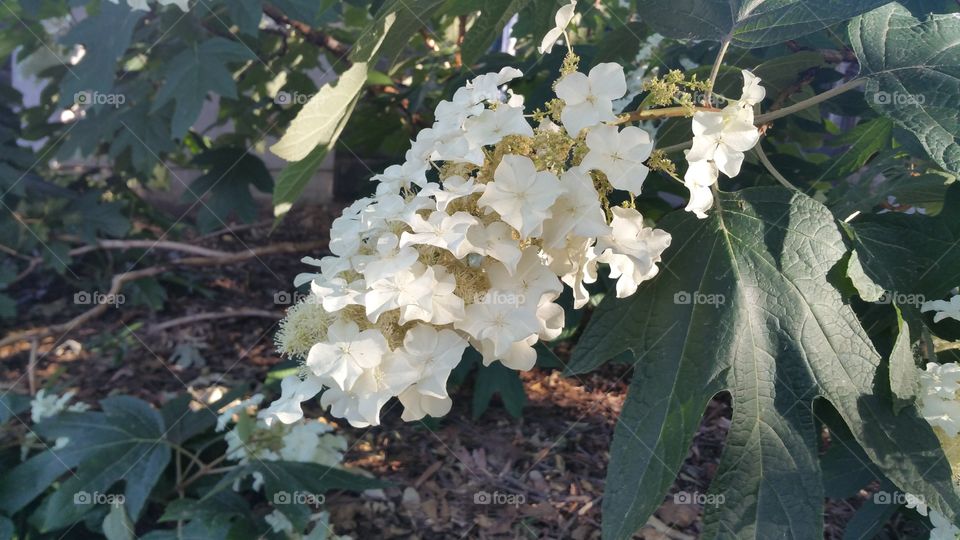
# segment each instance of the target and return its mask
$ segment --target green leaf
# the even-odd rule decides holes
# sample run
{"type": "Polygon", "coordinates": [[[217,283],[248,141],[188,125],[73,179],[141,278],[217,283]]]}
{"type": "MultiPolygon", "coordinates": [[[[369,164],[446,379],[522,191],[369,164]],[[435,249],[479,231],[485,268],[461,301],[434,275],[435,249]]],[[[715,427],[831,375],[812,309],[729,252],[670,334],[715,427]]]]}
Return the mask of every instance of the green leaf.
{"type": "Polygon", "coordinates": [[[884,4],[889,0],[652,0],[643,3],[643,19],[656,31],[668,37],[719,40],[731,38],[734,46],[749,48],[773,45],[808,34],[846,20],[884,4]]]}
{"type": "Polygon", "coordinates": [[[136,537],[133,531],[134,527],[126,513],[123,504],[112,504],[110,509],[102,524],[103,533],[107,540],[132,540],[136,537]]]}
{"type": "Polygon", "coordinates": [[[316,147],[323,146],[330,150],[341,132],[355,105],[361,90],[366,82],[368,68],[366,63],[359,62],[340,75],[335,85],[327,84],[307,102],[279,141],[270,148],[273,153],[288,161],[300,161],[307,157],[316,147]]]}
{"type": "Polygon", "coordinates": [[[365,477],[343,469],[329,467],[314,463],[283,461],[259,461],[236,469],[223,478],[212,493],[207,495],[204,499],[214,495],[221,489],[232,484],[235,479],[242,478],[257,472],[264,478],[264,493],[267,500],[272,502],[276,508],[286,515],[298,530],[303,530],[306,526],[311,512],[311,508],[297,501],[307,496],[318,496],[332,490],[346,490],[356,492],[372,489],[384,488],[389,484],[377,479],[365,477]],[[298,491],[301,495],[295,497],[298,491]]]}
{"type": "Polygon", "coordinates": [[[474,389],[473,402],[473,416],[476,420],[486,411],[494,394],[499,394],[508,413],[515,418],[522,418],[522,410],[526,402],[526,394],[518,371],[509,369],[497,361],[488,366],[479,365],[474,389]]]}
{"type": "Polygon", "coordinates": [[[315,147],[304,159],[290,163],[284,167],[278,175],[273,195],[274,216],[280,218],[288,212],[303,190],[312,178],[328,154],[330,147],[325,145],[315,147]]]}
{"type": "Polygon", "coordinates": [[[0,515],[0,540],[9,540],[13,539],[16,531],[14,523],[8,518],[0,515]]]}
{"type": "Polygon", "coordinates": [[[473,65],[499,36],[506,24],[514,15],[525,7],[530,0],[487,0],[483,5],[481,12],[467,33],[461,46],[461,52],[462,60],[465,65],[473,65]]]}
{"type": "Polygon", "coordinates": [[[954,185],[948,191],[943,210],[935,217],[917,214],[910,215],[892,212],[881,214],[864,214],[854,219],[846,228],[852,235],[852,242],[857,252],[865,274],[878,285],[902,298],[912,296],[919,300],[942,298],[954,287],[960,284],[960,185],[954,185]]]}
{"type": "Polygon", "coordinates": [[[252,222],[257,216],[257,207],[250,190],[251,185],[265,194],[273,190],[273,179],[267,167],[259,157],[249,153],[243,147],[223,147],[207,151],[195,158],[194,163],[207,171],[191,184],[190,189],[183,194],[186,200],[193,202],[210,193],[209,201],[201,206],[198,216],[198,225],[202,231],[209,231],[222,227],[234,215],[245,222],[252,222]]]}
{"type": "Polygon", "coordinates": [[[895,1],[851,21],[849,28],[850,40],[861,66],[861,74],[870,77],[867,87],[866,98],[871,107],[879,113],[890,118],[899,126],[913,133],[933,160],[953,174],[960,174],[960,111],[955,100],[960,92],[960,19],[953,14],[931,15],[921,22],[906,9],[895,1]]]}
{"type": "Polygon", "coordinates": [[[101,193],[89,192],[71,201],[64,210],[63,220],[65,228],[71,233],[81,237],[88,242],[95,242],[96,238],[104,236],[117,238],[125,236],[130,228],[130,222],[121,212],[121,203],[115,202],[101,202],[101,193]]]}
{"type": "Polygon", "coordinates": [[[19,394],[11,392],[6,392],[0,396],[0,425],[4,424],[12,418],[20,416],[30,410],[31,396],[24,394],[19,394]]]}
{"type": "Polygon", "coordinates": [[[931,426],[911,407],[894,416],[889,401],[878,396],[888,384],[881,374],[882,360],[853,311],[826,277],[848,251],[832,215],[823,205],[803,195],[780,188],[755,188],[732,194],[720,193],[717,206],[705,221],[681,211],[668,215],[659,225],[683,242],[665,252],[662,272],[627,299],[606,298],[596,310],[575,351],[570,371],[577,372],[631,349],[636,359],[634,376],[614,437],[603,505],[605,538],[629,538],[660,504],[685,457],[705,407],[713,395],[724,390],[732,393],[733,417],[722,461],[709,490],[725,496],[724,505],[706,507],[704,538],[818,538],[822,536],[822,488],[813,402],[819,396],[832,404],[871,460],[902,490],[920,495],[932,506],[952,518],[960,508],[960,501],[953,489],[950,468],[931,426]]]}
{"type": "Polygon", "coordinates": [[[254,59],[254,55],[249,48],[241,43],[218,37],[214,37],[197,44],[192,44],[169,61],[165,73],[165,81],[156,94],[151,112],[155,112],[171,101],[176,102],[171,127],[172,137],[182,137],[197,119],[209,92],[214,92],[226,98],[236,98],[236,87],[232,70],[228,69],[228,64],[254,59]]]}
{"type": "Polygon", "coordinates": [[[72,27],[62,40],[65,45],[83,45],[86,52],[81,62],[69,69],[62,81],[61,104],[73,104],[77,93],[83,91],[109,93],[116,77],[117,63],[130,45],[133,32],[137,24],[148,12],[140,10],[131,10],[125,3],[102,2],[98,13],[88,16],[72,27]]]}
{"type": "Polygon", "coordinates": [[[852,129],[835,138],[832,142],[833,147],[847,147],[835,161],[831,162],[830,178],[838,178],[845,177],[861,168],[872,157],[883,150],[890,147],[892,142],[893,123],[888,119],[880,117],[861,123],[852,129]]]}
{"type": "Polygon", "coordinates": [[[894,412],[898,413],[904,408],[914,403],[920,388],[919,370],[913,352],[911,345],[910,328],[905,320],[899,307],[894,304],[898,325],[896,338],[890,355],[889,366],[889,381],[894,400],[894,412]]]}
{"type": "Polygon", "coordinates": [[[258,36],[259,25],[263,16],[262,10],[263,8],[261,0],[224,0],[231,21],[236,24],[241,33],[251,36],[258,36]]]}
{"type": "Polygon", "coordinates": [[[387,68],[392,67],[401,55],[411,37],[426,26],[425,21],[429,20],[432,15],[444,2],[440,0],[388,0],[377,12],[375,19],[364,31],[351,51],[350,59],[355,62],[373,63],[376,58],[382,55],[388,59],[387,68]]]}
{"type": "MultiPolygon", "coordinates": [[[[164,424],[160,414],[143,401],[129,396],[118,396],[105,399],[100,402],[103,412],[64,413],[37,425],[35,431],[44,438],[51,441],[61,437],[69,438],[68,446],[51,452],[56,460],[67,467],[79,464],[76,471],[62,483],[56,491],[45,499],[32,518],[41,531],[49,531],[70,526],[95,506],[84,502],[94,501],[94,494],[106,494],[113,485],[120,481],[124,483],[124,506],[135,519],[143,509],[149,495],[170,459],[170,448],[164,441],[164,424]]],[[[61,473],[63,468],[55,467],[61,473]]]]}
{"type": "Polygon", "coordinates": [[[850,258],[847,269],[847,275],[850,279],[860,297],[867,302],[875,302],[881,299],[885,293],[885,289],[872,280],[866,273],[863,267],[856,250],[852,250],[850,254],[850,258]]]}

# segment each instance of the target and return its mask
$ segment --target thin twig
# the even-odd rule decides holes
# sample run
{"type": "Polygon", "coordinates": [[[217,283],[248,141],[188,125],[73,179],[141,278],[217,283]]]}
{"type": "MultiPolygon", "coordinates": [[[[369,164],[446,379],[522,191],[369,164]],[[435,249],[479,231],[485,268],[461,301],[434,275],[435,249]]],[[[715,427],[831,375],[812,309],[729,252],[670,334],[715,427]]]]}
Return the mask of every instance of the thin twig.
{"type": "MultiPolygon", "coordinates": [[[[116,297],[125,283],[166,272],[176,265],[199,266],[224,265],[260,257],[268,254],[301,252],[314,250],[324,246],[326,242],[314,241],[315,242],[297,243],[288,242],[266,246],[235,253],[225,252],[215,257],[187,257],[165,264],[119,274],[113,276],[110,288],[104,297],[116,297]]],[[[99,303],[90,309],[63,323],[11,333],[0,340],[0,347],[23,341],[35,339],[39,340],[55,335],[59,335],[58,340],[74,329],[103,314],[109,308],[107,303],[99,303]]]]}
{"type": "Polygon", "coordinates": [[[801,191],[785,178],[773,165],[769,160],[759,143],[754,148],[756,154],[760,161],[771,175],[781,183],[786,188],[796,191],[801,191]]]}
{"type": "Polygon", "coordinates": [[[710,74],[708,86],[702,101],[704,106],[709,106],[713,88],[719,73],[719,70],[723,59],[730,45],[730,39],[726,39],[722,42],[719,50],[710,74]]]}
{"type": "Polygon", "coordinates": [[[168,320],[151,326],[148,331],[150,333],[156,333],[174,327],[201,321],[222,319],[229,318],[248,318],[259,317],[273,319],[278,319],[282,317],[283,313],[264,310],[254,309],[239,309],[219,312],[206,312],[189,315],[168,320]]]}
{"type": "Polygon", "coordinates": [[[769,122],[795,113],[823,102],[841,94],[859,87],[866,82],[867,78],[856,78],[849,81],[822,93],[816,95],[787,107],[760,115],[755,118],[755,125],[761,125],[769,122]]]}
{"type": "Polygon", "coordinates": [[[308,24],[288,17],[281,10],[269,5],[265,5],[262,12],[278,24],[291,27],[296,31],[303,36],[306,41],[325,49],[337,56],[339,60],[349,67],[352,63],[344,57],[350,52],[351,47],[328,34],[319,31],[315,29],[308,24]]]}

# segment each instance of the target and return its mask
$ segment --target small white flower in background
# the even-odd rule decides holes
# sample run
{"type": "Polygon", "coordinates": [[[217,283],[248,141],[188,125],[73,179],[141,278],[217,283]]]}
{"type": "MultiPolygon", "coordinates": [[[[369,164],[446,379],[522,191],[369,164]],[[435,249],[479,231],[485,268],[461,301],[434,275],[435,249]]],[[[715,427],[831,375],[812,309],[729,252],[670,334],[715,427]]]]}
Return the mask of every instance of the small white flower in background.
{"type": "Polygon", "coordinates": [[[576,1],[574,0],[558,9],[555,15],[555,26],[548,31],[544,36],[538,49],[539,54],[549,54],[560,37],[564,35],[565,30],[575,16],[576,1]]]}
{"type": "Polygon", "coordinates": [[[272,532],[280,534],[293,535],[295,531],[294,525],[292,523],[283,513],[275,509],[270,513],[265,515],[264,518],[265,522],[271,527],[272,532]]]}
{"type": "Polygon", "coordinates": [[[565,103],[561,115],[561,121],[568,134],[572,137],[576,137],[582,129],[589,128],[601,123],[615,121],[616,117],[613,112],[613,100],[620,98],[626,93],[626,83],[622,66],[615,63],[601,63],[592,68],[588,75],[578,72],[570,73],[559,80],[556,86],[556,94],[565,103]]]}
{"type": "Polygon", "coordinates": [[[928,508],[926,504],[922,498],[917,496],[913,494],[905,494],[905,505],[907,508],[916,510],[920,515],[927,516],[928,512],[928,508]]]}
{"type": "Polygon", "coordinates": [[[920,376],[921,391],[918,396],[920,402],[921,414],[931,425],[941,428],[948,437],[955,437],[960,431],[960,402],[957,398],[957,392],[960,387],[960,365],[953,363],[939,364],[931,362],[927,364],[925,371],[921,371],[920,376]]]}
{"type": "Polygon", "coordinates": [[[930,532],[929,540],[956,540],[960,533],[960,529],[946,518],[943,514],[931,509],[929,517],[934,528],[930,532]]]}
{"type": "Polygon", "coordinates": [[[650,156],[653,146],[649,133],[637,127],[631,126],[618,130],[616,126],[598,126],[587,133],[586,144],[590,150],[581,163],[582,168],[599,170],[605,174],[609,182],[614,188],[630,192],[636,195],[640,193],[649,170],[644,163],[650,156]]]}
{"type": "Polygon", "coordinates": [[[949,301],[939,300],[924,302],[921,307],[921,312],[935,311],[934,322],[939,322],[947,318],[951,318],[960,322],[960,295],[954,295],[949,301]]]}
{"type": "Polygon", "coordinates": [[[82,412],[89,409],[89,405],[81,402],[78,402],[68,406],[68,402],[72,399],[75,394],[73,391],[69,391],[59,397],[56,393],[47,393],[46,389],[40,389],[31,401],[31,419],[33,423],[38,423],[45,419],[55,416],[60,413],[65,411],[76,412],[82,412]]]}

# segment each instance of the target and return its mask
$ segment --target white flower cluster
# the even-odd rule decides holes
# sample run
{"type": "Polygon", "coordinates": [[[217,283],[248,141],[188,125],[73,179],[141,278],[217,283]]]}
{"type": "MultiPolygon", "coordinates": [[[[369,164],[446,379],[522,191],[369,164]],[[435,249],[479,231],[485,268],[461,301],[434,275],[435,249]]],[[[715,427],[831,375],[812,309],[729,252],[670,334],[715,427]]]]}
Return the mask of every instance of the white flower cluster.
{"type": "Polygon", "coordinates": [[[689,166],[684,178],[684,183],[690,192],[690,199],[686,210],[693,212],[700,218],[706,218],[705,212],[713,206],[712,186],[717,183],[720,171],[731,178],[739,174],[745,153],[758,143],[760,134],[754,123],[754,107],[765,98],[765,90],[760,84],[760,79],[747,70],[742,70],[744,83],[740,99],[730,103],[719,111],[698,111],[694,113],[692,126],[694,137],[692,147],[685,153],[689,166]]]}
{"type": "Polygon", "coordinates": [[[289,311],[276,340],[282,353],[304,359],[302,373],[282,381],[282,397],[262,413],[268,421],[294,422],[302,418],[301,403],[322,392],[321,404],[357,428],[379,424],[381,407],[395,395],[403,405],[405,421],[446,414],[451,406],[445,383],[469,344],[481,353],[486,366],[495,361],[515,370],[528,370],[535,364],[537,340],[557,338],[564,325],[564,310],[556,303],[565,283],[572,288],[577,309],[589,301],[586,285],[596,281],[598,263],[608,264],[618,298],[633,294],[640,283],[656,276],[662,252],[670,245],[670,234],[649,227],[631,202],[612,206],[607,196],[620,189],[630,202],[642,189],[653,144],[648,133],[636,127],[617,128],[612,102],[626,93],[624,74],[620,65],[606,62],[583,74],[569,66],[555,86],[558,98],[548,112],[534,113],[535,127],[525,116],[521,98],[501,88],[523,74],[514,67],[478,76],[437,106],[433,126],[420,132],[402,162],[377,175],[376,195],[353,203],[331,226],[330,257],[303,260],[320,271],[296,277],[295,285],[310,283],[311,295],[289,311]]]}
{"type": "Polygon", "coordinates": [[[928,507],[922,497],[907,493],[905,496],[905,506],[916,511],[923,516],[929,516],[933,528],[930,532],[929,540],[956,540],[958,535],[960,535],[960,529],[946,518],[947,517],[936,510],[928,507]]]}
{"type": "Polygon", "coordinates": [[[73,391],[69,391],[59,397],[56,393],[47,393],[46,389],[40,389],[33,398],[30,403],[31,409],[31,421],[36,424],[47,418],[52,417],[64,411],[77,412],[81,412],[89,410],[89,405],[82,402],[78,402],[68,405],[68,404],[75,394],[73,391]]]}
{"type": "Polygon", "coordinates": [[[934,322],[938,323],[944,319],[949,318],[960,321],[960,293],[952,297],[949,301],[943,300],[939,300],[924,302],[921,307],[921,312],[935,311],[934,322]]]}
{"type": "MultiPolygon", "coordinates": [[[[34,424],[55,416],[65,411],[72,412],[83,412],[89,410],[89,405],[82,402],[69,403],[76,393],[69,391],[61,396],[54,393],[49,393],[44,389],[40,389],[32,399],[30,403],[31,419],[34,424]]],[[[28,431],[20,447],[21,460],[26,459],[30,451],[39,444],[39,440],[33,431],[28,431]]],[[[69,437],[57,437],[51,450],[58,450],[68,445],[69,437]]]]}
{"type": "Polygon", "coordinates": [[[919,396],[922,415],[930,424],[941,429],[948,438],[956,437],[960,431],[960,402],[956,393],[960,388],[960,365],[953,363],[938,364],[932,362],[926,364],[926,370],[920,373],[921,391],[919,396]]]}
{"type": "MultiPolygon", "coordinates": [[[[242,464],[252,461],[289,461],[315,463],[331,467],[339,467],[349,444],[344,437],[334,434],[334,426],[317,420],[311,421],[304,420],[288,424],[269,424],[262,418],[258,418],[255,411],[264,398],[260,393],[248,399],[225,406],[219,414],[216,431],[224,431],[230,424],[234,426],[223,436],[227,444],[226,458],[242,464]]],[[[260,472],[254,472],[253,490],[259,490],[264,480],[260,472]]],[[[239,486],[239,480],[233,485],[236,490],[239,486]]]]}

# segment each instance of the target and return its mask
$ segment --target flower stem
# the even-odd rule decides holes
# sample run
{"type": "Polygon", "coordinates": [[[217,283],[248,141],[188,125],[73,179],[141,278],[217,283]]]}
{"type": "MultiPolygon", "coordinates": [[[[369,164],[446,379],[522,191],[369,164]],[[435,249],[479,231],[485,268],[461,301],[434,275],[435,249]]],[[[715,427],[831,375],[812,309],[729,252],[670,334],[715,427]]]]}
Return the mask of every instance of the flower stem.
{"type": "Polygon", "coordinates": [[[677,117],[685,117],[692,116],[693,112],[701,111],[712,112],[719,112],[720,109],[712,107],[692,107],[676,106],[662,108],[639,110],[628,113],[617,119],[613,124],[620,124],[655,119],[677,117]]]}
{"type": "Polygon", "coordinates": [[[785,178],[773,165],[769,160],[759,143],[754,149],[754,150],[759,160],[773,177],[785,187],[791,190],[800,192],[800,190],[785,178]]]}
{"type": "Polygon", "coordinates": [[[728,39],[722,42],[715,61],[710,74],[709,83],[702,102],[704,106],[709,106],[713,88],[717,78],[721,64],[730,44],[730,40],[728,39]]]}
{"type": "Polygon", "coordinates": [[[755,118],[755,124],[760,125],[789,115],[800,111],[832,98],[853,89],[857,88],[866,82],[866,78],[856,78],[815,96],[786,107],[760,115],[755,118]]]}

